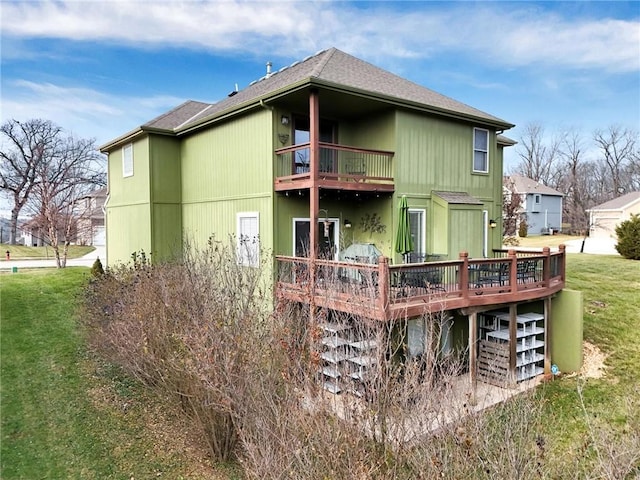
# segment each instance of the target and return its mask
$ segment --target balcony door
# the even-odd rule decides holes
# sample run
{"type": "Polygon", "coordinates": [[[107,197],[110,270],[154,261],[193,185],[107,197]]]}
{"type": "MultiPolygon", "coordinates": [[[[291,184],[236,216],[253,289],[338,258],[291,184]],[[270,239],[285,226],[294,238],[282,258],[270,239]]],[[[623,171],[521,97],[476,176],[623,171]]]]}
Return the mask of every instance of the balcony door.
{"type": "MultiPolygon", "coordinates": [[[[318,240],[318,258],[334,260],[338,260],[339,232],[339,220],[336,218],[328,218],[325,223],[325,219],[318,219],[316,237],[318,240]]],[[[310,219],[306,218],[293,218],[293,249],[295,257],[309,257],[310,233],[310,219]]]]}
{"type": "MultiPolygon", "coordinates": [[[[295,145],[310,143],[310,121],[308,116],[294,116],[294,132],[293,139],[295,145]]],[[[335,143],[337,138],[337,123],[324,119],[320,119],[320,142],[335,143]]],[[[310,163],[310,152],[309,148],[296,150],[294,161],[295,161],[294,170],[295,174],[305,173],[309,173],[310,163]]],[[[333,150],[320,149],[320,172],[335,172],[337,167],[333,150]]]]}

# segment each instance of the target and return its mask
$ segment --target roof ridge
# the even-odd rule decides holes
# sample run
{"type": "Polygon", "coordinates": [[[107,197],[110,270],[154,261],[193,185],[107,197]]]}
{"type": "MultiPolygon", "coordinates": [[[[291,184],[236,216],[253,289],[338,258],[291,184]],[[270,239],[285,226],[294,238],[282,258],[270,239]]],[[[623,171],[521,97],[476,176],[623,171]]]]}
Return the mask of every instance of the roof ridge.
{"type": "MultiPolygon", "coordinates": [[[[215,104],[206,104],[206,107],[201,110],[195,114],[193,115],[183,122],[175,127],[174,126],[174,131],[178,129],[191,121],[202,114],[207,110],[213,106],[215,104]]],[[[203,103],[205,102],[200,102],[203,103]]]]}
{"type": "Polygon", "coordinates": [[[174,112],[188,104],[193,102],[198,103],[205,103],[203,102],[199,102],[192,100],[187,100],[182,103],[166,112],[144,123],[143,126],[147,126],[160,120],[167,117],[168,116],[174,112]]]}
{"type": "Polygon", "coordinates": [[[322,71],[329,61],[335,54],[338,50],[334,47],[320,52],[316,55],[319,56],[325,53],[325,55],[312,71],[310,76],[314,77],[318,77],[321,75],[322,71]]]}

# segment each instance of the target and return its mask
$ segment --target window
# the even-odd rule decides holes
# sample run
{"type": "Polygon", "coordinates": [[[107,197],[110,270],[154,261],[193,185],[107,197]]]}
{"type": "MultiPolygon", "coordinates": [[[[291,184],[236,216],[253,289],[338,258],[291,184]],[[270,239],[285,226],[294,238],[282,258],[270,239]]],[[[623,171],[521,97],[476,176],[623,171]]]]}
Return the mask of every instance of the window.
{"type": "Polygon", "coordinates": [[[534,197],[534,204],[539,205],[541,204],[541,194],[535,194],[534,197]]]}
{"type": "Polygon", "coordinates": [[[411,236],[413,241],[413,251],[421,255],[425,254],[425,238],[426,224],[425,219],[426,215],[424,209],[409,209],[409,219],[411,236]]]}
{"type": "Polygon", "coordinates": [[[259,263],[259,212],[244,212],[237,214],[237,264],[245,266],[258,267],[259,263]]]}
{"type": "Polygon", "coordinates": [[[133,176],[134,171],[133,158],[133,144],[129,144],[123,147],[122,156],[123,177],[133,176]]]}
{"type": "Polygon", "coordinates": [[[474,128],[474,139],[473,162],[473,172],[488,173],[489,169],[488,146],[489,148],[489,134],[488,130],[474,128]]]}

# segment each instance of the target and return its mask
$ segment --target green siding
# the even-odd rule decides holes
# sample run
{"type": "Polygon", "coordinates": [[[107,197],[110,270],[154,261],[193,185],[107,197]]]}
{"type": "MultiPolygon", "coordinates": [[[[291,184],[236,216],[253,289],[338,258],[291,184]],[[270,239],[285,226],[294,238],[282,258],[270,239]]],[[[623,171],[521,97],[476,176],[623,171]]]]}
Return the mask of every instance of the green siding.
{"type": "Polygon", "coordinates": [[[360,120],[352,122],[340,122],[338,129],[339,131],[339,143],[350,146],[379,150],[393,151],[395,146],[395,115],[392,111],[380,114],[372,115],[360,120]]]}
{"type": "Polygon", "coordinates": [[[449,254],[450,258],[456,258],[459,253],[463,251],[467,251],[470,258],[482,258],[483,229],[482,220],[482,211],[479,209],[475,210],[471,209],[457,209],[455,210],[450,210],[449,233],[449,254]]]}
{"type": "Polygon", "coordinates": [[[109,206],[116,206],[129,205],[150,202],[149,142],[148,136],[138,140],[133,143],[133,151],[134,175],[127,177],[123,177],[122,168],[122,148],[117,149],[109,154],[108,165],[109,193],[109,206]]]}
{"type": "Polygon", "coordinates": [[[395,179],[397,190],[407,194],[429,195],[431,190],[454,191],[465,191],[480,199],[492,199],[494,194],[493,182],[502,176],[502,166],[496,150],[494,133],[490,131],[489,174],[476,174],[472,173],[473,139],[473,125],[449,121],[445,119],[418,115],[410,112],[398,111],[397,116],[397,128],[395,154],[395,179]]]}
{"type": "Polygon", "coordinates": [[[145,137],[133,142],[133,176],[123,177],[122,168],[122,147],[109,153],[108,164],[109,197],[106,206],[107,264],[125,263],[129,261],[133,252],[143,250],[148,253],[152,251],[151,232],[149,149],[149,139],[145,137]]]}
{"type": "Polygon", "coordinates": [[[143,250],[147,253],[152,252],[151,235],[151,224],[148,204],[140,204],[120,207],[111,207],[107,209],[106,221],[107,241],[107,258],[109,266],[121,263],[128,263],[131,259],[131,254],[143,250]]]}
{"type": "Polygon", "coordinates": [[[203,245],[212,234],[221,241],[236,233],[236,212],[259,211],[260,217],[261,247],[271,250],[273,246],[273,221],[272,216],[273,198],[273,183],[274,143],[272,131],[272,111],[261,109],[241,118],[194,135],[184,140],[182,146],[182,222],[184,235],[199,245],[203,245]]]}
{"type": "Polygon", "coordinates": [[[155,135],[150,138],[150,173],[152,181],[151,197],[152,201],[152,228],[153,260],[163,260],[178,255],[182,248],[181,185],[180,140],[171,137],[155,135]]]}

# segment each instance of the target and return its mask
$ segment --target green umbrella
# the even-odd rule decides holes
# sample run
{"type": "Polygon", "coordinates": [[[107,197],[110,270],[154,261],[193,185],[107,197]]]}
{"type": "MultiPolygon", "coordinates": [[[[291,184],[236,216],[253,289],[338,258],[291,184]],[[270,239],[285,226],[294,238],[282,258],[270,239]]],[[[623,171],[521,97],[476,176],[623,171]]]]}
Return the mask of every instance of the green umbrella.
{"type": "Polygon", "coordinates": [[[405,259],[407,254],[413,251],[413,242],[411,234],[407,201],[405,196],[402,196],[400,200],[399,209],[399,217],[396,241],[396,252],[401,253],[405,259]]]}

